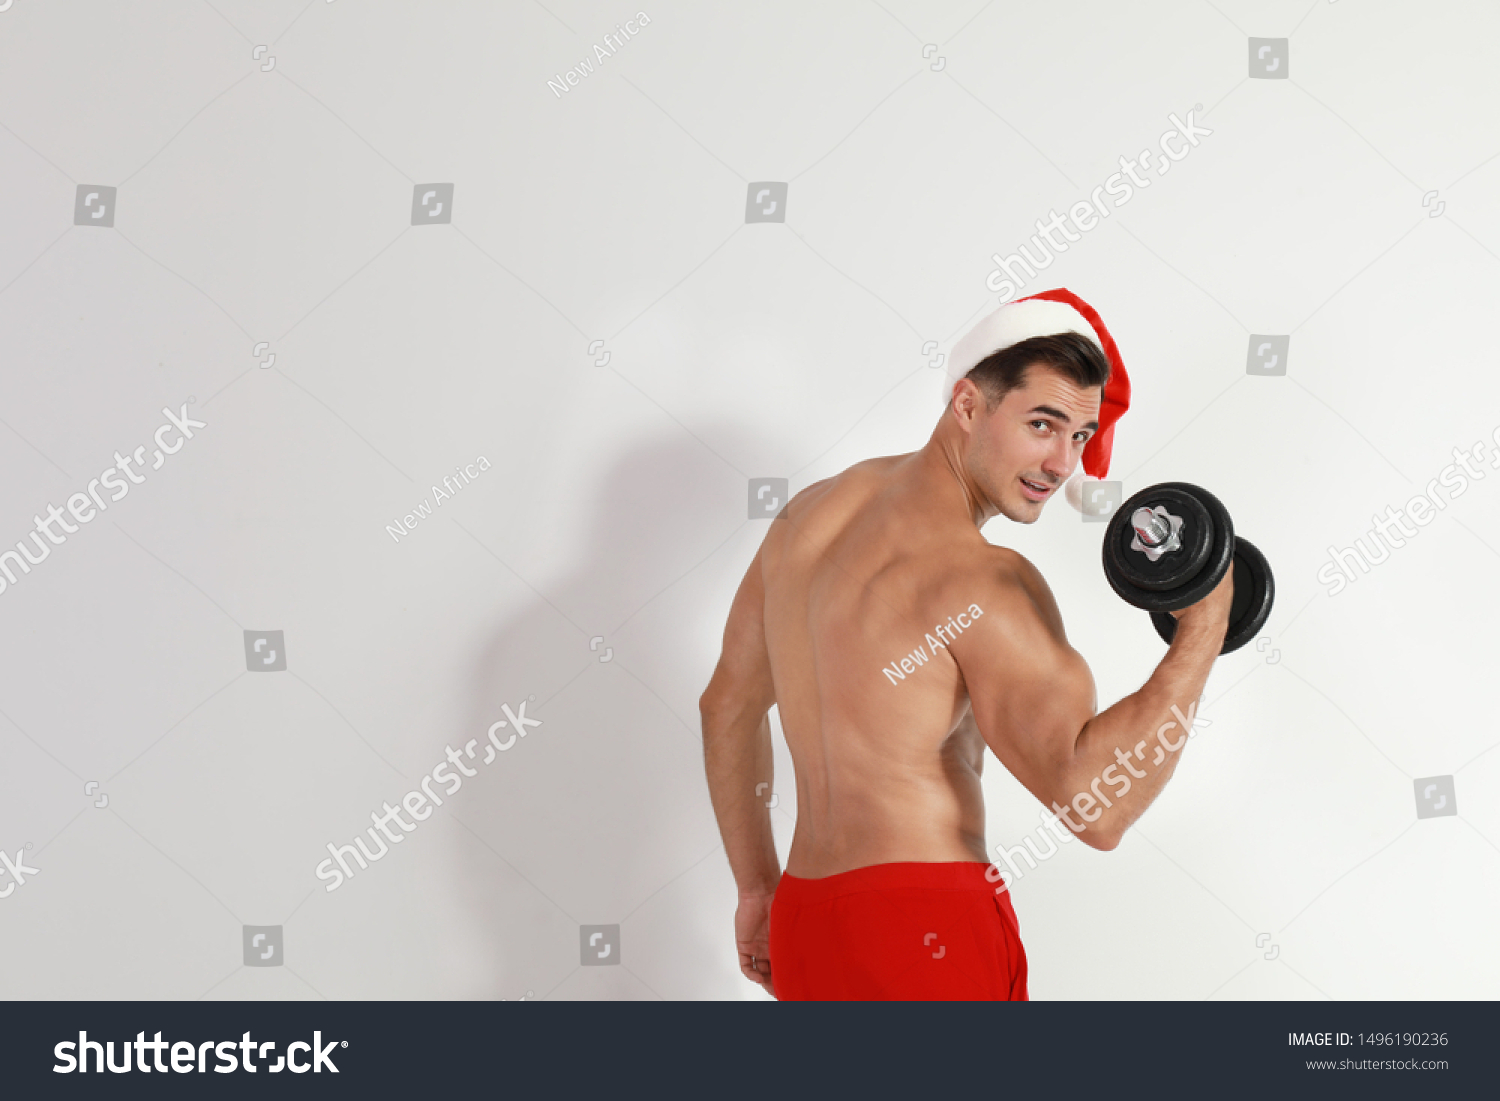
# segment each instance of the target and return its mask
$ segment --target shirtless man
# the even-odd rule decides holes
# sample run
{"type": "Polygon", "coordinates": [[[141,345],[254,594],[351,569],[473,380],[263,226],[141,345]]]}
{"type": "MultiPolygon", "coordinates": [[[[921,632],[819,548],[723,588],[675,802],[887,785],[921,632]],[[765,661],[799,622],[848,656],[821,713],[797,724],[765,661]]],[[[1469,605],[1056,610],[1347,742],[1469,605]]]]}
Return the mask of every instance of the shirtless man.
{"type": "Polygon", "coordinates": [[[772,523],[731,604],[720,660],[700,701],[709,789],[739,895],[734,931],[743,974],[779,998],[1026,998],[1026,962],[1008,892],[987,857],[981,775],[986,745],[1021,784],[1095,849],[1111,850],[1171,777],[1179,752],[1120,787],[1100,789],[1099,776],[1167,728],[1199,699],[1226,632],[1234,571],[1203,601],[1177,613],[1176,638],[1144,687],[1099,713],[1090,668],[1067,640],[1056,603],[1040,572],[1018,552],[988,543],[979,530],[994,515],[1033,524],[1108,422],[1087,470],[1105,473],[1111,424],[1128,402],[1128,379],[1098,314],[1064,289],[1003,305],[954,348],[949,376],[966,369],[926,446],[914,453],[870,459],[804,489],[772,523]],[[784,875],[780,870],[764,795],[774,767],[767,711],[775,703],[795,769],[797,820],[784,875]]]}

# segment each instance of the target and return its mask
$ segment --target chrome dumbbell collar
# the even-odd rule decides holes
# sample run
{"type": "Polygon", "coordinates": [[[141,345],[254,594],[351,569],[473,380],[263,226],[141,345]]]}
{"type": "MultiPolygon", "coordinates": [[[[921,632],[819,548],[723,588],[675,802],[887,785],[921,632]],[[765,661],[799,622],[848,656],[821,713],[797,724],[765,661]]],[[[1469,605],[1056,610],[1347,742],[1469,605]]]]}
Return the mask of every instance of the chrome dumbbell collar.
{"type": "Polygon", "coordinates": [[[1182,548],[1180,533],[1183,522],[1182,518],[1168,512],[1164,506],[1158,506],[1153,509],[1142,507],[1135,510],[1129,521],[1135,533],[1129,548],[1144,554],[1150,561],[1155,562],[1165,554],[1182,548]]]}

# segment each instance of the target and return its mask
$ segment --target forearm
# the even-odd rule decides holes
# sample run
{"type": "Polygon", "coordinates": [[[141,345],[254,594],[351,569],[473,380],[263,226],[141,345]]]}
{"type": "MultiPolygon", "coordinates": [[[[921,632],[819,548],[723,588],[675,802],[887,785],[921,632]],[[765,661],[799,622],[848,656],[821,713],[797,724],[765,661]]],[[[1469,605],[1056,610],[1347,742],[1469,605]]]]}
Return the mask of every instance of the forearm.
{"type": "Polygon", "coordinates": [[[1083,840],[1111,849],[1125,831],[1151,804],[1173,773],[1192,730],[1192,722],[1214,660],[1222,646],[1223,631],[1199,623],[1180,624],[1171,647],[1147,682],[1136,692],[1124,698],[1086,723],[1078,737],[1059,800],[1068,800],[1066,819],[1083,840]]]}
{"type": "Polygon", "coordinates": [[[771,792],[774,763],[768,713],[727,715],[706,711],[702,713],[705,764],[710,794],[723,843],[740,897],[774,892],[781,874],[773,837],[766,793],[771,792]]]}

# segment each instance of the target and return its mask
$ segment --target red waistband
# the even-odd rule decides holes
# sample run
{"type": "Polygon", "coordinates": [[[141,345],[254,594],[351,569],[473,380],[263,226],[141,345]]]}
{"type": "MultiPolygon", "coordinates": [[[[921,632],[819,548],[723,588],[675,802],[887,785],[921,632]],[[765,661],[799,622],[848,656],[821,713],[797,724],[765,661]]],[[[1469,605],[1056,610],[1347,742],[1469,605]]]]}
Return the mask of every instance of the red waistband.
{"type": "Polygon", "coordinates": [[[891,889],[915,889],[994,892],[1001,882],[988,880],[984,872],[993,865],[980,861],[956,861],[952,862],[893,862],[866,866],[821,878],[802,878],[783,872],[776,891],[778,900],[809,904],[864,891],[891,889]]]}

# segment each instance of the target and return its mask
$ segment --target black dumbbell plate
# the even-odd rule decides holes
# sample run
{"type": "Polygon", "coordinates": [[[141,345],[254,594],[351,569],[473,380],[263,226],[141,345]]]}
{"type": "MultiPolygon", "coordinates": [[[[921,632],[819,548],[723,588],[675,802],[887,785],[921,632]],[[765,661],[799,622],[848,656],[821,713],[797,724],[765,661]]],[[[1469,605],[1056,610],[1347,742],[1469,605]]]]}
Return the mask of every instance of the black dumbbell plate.
{"type": "Polygon", "coordinates": [[[1227,510],[1213,494],[1189,483],[1165,483],[1140,491],[1118,508],[1110,521],[1103,542],[1104,572],[1113,590],[1128,603],[1149,612],[1168,612],[1185,608],[1207,595],[1229,567],[1234,545],[1233,525],[1227,510]],[[1130,521],[1134,512],[1141,507],[1153,509],[1159,506],[1183,520],[1180,532],[1181,548],[1165,553],[1153,563],[1145,553],[1131,548],[1136,535],[1130,521]]]}
{"type": "MultiPolygon", "coordinates": [[[[1220,654],[1227,654],[1239,649],[1258,634],[1268,619],[1274,601],[1275,591],[1274,576],[1265,557],[1257,548],[1242,537],[1236,537],[1234,556],[1234,589],[1227,633],[1220,654]]],[[[1160,637],[1169,644],[1175,635],[1177,619],[1163,612],[1152,612],[1151,620],[1160,637]]]]}

